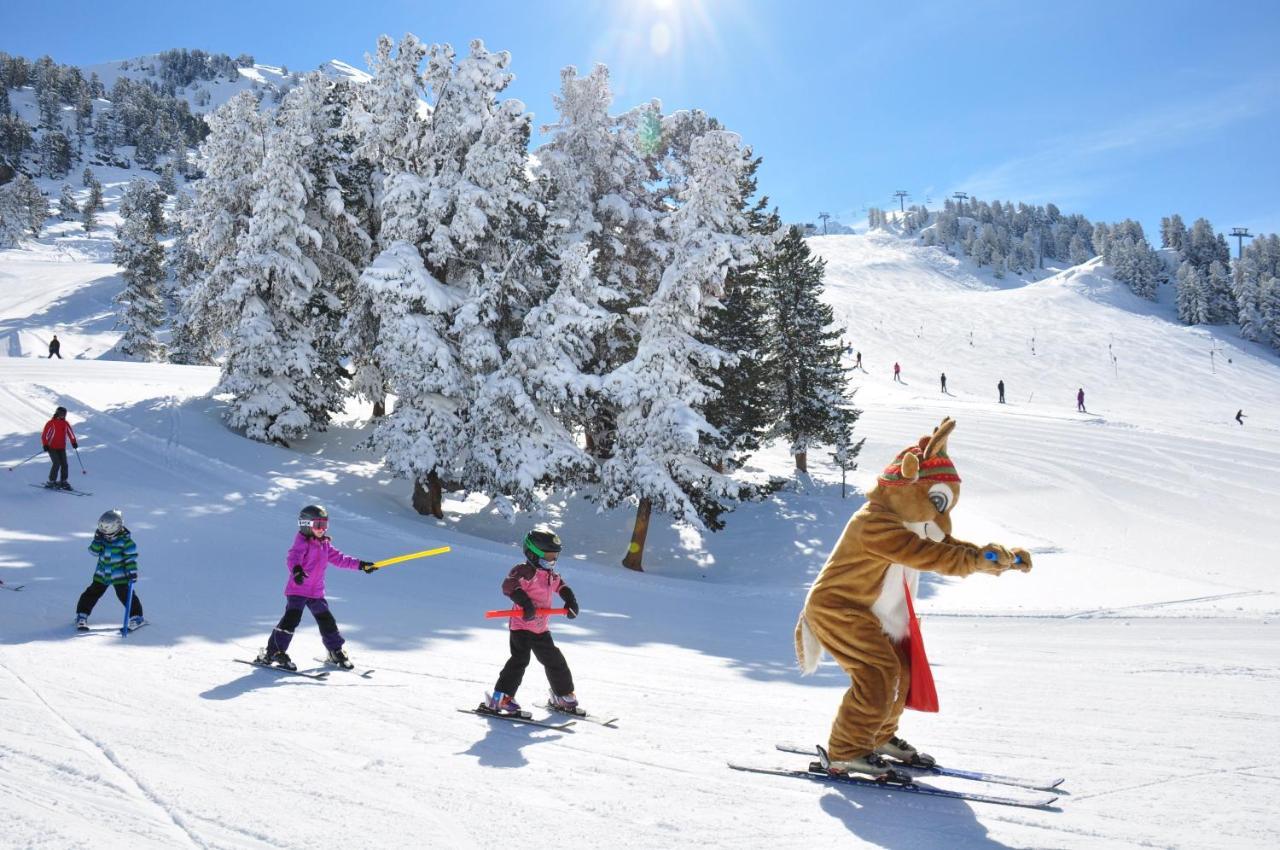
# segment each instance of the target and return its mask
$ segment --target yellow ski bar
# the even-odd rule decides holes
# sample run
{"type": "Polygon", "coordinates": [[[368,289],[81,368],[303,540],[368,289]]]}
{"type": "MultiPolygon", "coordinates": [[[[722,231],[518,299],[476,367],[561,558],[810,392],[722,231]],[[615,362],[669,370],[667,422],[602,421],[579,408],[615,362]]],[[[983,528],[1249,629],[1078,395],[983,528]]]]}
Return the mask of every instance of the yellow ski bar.
{"type": "Polygon", "coordinates": [[[451,547],[447,546],[437,548],[403,555],[376,562],[372,565],[372,569],[379,569],[383,567],[397,563],[414,559],[428,557],[437,555],[451,551],[451,547]]]}

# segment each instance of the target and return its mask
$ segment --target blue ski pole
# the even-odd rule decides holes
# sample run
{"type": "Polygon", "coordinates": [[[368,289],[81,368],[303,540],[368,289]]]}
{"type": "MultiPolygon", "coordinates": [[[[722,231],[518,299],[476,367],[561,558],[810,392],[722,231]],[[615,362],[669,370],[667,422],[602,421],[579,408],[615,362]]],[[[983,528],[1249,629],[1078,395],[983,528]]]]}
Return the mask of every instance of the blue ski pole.
{"type": "Polygon", "coordinates": [[[121,633],[122,637],[126,637],[129,632],[128,624],[130,617],[134,586],[134,580],[129,581],[127,599],[125,606],[124,620],[122,626],[121,633]]]}

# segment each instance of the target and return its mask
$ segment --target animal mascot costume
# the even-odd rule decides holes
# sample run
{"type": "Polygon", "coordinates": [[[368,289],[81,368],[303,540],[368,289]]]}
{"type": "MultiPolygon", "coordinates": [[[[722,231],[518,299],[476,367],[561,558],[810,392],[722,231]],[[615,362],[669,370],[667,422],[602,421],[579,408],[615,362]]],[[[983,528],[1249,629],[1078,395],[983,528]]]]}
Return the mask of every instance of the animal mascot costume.
{"type": "Polygon", "coordinates": [[[883,777],[894,775],[887,757],[906,764],[931,765],[934,761],[896,736],[903,707],[938,710],[912,604],[920,570],[958,577],[980,572],[998,574],[1010,569],[1031,570],[1031,557],[1027,551],[991,544],[981,547],[952,537],[951,513],[960,497],[960,478],[945,449],[955,423],[947,417],[934,431],[900,453],[882,473],[863,506],[851,518],[807,596],[796,630],[796,653],[805,674],[815,671],[824,648],[852,678],[832,727],[824,761],[830,771],[883,777]],[[912,660],[916,660],[916,688],[912,688],[912,660]]]}

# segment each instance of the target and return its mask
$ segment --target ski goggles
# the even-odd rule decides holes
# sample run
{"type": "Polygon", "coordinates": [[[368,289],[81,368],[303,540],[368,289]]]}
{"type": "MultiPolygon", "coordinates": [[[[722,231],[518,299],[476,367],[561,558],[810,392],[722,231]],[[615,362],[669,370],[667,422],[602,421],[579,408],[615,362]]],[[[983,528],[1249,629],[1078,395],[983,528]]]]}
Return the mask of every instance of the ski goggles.
{"type": "Polygon", "coordinates": [[[299,520],[299,527],[306,527],[310,528],[314,531],[322,532],[327,530],[329,523],[327,519],[314,519],[310,520],[299,520]]]}

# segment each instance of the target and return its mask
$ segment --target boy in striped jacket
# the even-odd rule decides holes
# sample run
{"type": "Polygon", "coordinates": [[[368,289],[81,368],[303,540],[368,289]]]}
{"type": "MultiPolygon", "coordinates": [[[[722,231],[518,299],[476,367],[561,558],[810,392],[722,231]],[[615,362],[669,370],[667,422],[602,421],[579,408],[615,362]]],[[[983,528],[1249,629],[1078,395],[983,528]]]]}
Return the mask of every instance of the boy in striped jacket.
{"type": "Polygon", "coordinates": [[[137,547],[123,521],[121,511],[109,509],[99,519],[95,535],[88,549],[98,558],[93,580],[81,595],[77,604],[76,625],[78,630],[88,630],[87,620],[93,608],[109,587],[113,587],[117,596],[123,604],[130,604],[128,627],[133,630],[143,623],[143,610],[138,594],[134,592],[129,603],[129,585],[137,579],[137,547]]]}

